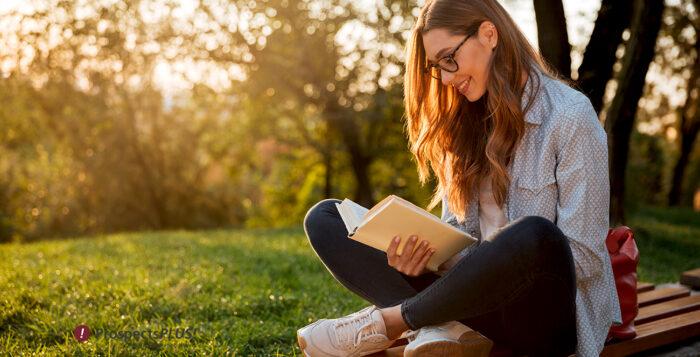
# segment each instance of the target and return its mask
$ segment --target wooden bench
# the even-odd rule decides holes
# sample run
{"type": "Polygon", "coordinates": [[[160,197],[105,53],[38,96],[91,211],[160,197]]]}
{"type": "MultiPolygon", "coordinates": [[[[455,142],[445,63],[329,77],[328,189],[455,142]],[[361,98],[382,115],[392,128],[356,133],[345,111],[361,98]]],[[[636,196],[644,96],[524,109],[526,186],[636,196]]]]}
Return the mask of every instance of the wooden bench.
{"type": "Polygon", "coordinates": [[[692,270],[682,273],[680,281],[681,284],[686,285],[696,290],[700,290],[700,268],[692,270]]]}
{"type": "MultiPolygon", "coordinates": [[[[637,289],[638,295],[639,313],[635,321],[637,336],[633,339],[622,341],[612,341],[606,345],[600,356],[608,357],[627,356],[631,354],[645,351],[700,336],[700,294],[691,296],[691,290],[685,287],[673,287],[656,288],[653,284],[645,283],[639,283],[637,289]]],[[[494,343],[474,330],[471,338],[474,349],[473,357],[506,356],[509,354],[497,348],[492,348],[494,343]]],[[[383,352],[370,355],[375,357],[384,356],[403,356],[403,350],[407,342],[404,338],[396,342],[393,347],[383,352]]],[[[695,271],[700,274],[700,269],[695,271]]]]}
{"type": "Polygon", "coordinates": [[[683,287],[668,287],[638,292],[639,313],[635,320],[637,335],[634,339],[609,343],[605,347],[600,356],[625,356],[682,341],[694,337],[700,336],[700,295],[690,296],[690,289],[683,287]]]}

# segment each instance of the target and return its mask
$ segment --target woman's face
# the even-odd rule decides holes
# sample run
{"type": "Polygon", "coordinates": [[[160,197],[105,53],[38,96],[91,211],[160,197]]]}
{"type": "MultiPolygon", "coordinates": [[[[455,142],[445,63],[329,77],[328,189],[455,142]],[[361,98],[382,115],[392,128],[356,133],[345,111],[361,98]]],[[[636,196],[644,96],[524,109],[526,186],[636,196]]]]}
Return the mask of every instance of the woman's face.
{"type": "MultiPolygon", "coordinates": [[[[485,21],[480,26],[477,33],[466,40],[454,54],[454,59],[458,66],[458,70],[453,73],[443,70],[441,72],[441,78],[444,85],[452,85],[471,102],[479,100],[486,91],[486,84],[488,80],[488,68],[498,39],[498,35],[495,27],[490,21],[485,21]]],[[[434,28],[423,35],[423,41],[429,64],[437,63],[442,58],[451,53],[467,35],[454,35],[442,28],[434,28]]]]}

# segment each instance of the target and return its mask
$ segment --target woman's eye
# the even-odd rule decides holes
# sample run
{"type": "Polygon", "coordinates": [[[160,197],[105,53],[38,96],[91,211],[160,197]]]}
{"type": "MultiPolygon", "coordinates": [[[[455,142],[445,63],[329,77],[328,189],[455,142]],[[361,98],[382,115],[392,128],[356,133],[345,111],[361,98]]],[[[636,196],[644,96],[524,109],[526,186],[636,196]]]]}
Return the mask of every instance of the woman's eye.
{"type": "Polygon", "coordinates": [[[447,57],[440,61],[440,66],[446,70],[448,71],[452,71],[456,70],[456,63],[453,58],[447,57]]]}

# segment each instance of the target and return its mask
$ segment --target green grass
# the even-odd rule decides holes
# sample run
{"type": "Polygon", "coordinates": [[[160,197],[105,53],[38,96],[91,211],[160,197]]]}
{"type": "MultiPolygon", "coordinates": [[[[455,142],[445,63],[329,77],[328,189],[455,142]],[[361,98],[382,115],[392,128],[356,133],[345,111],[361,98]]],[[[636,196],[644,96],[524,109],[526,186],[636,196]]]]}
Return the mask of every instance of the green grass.
{"type": "Polygon", "coordinates": [[[364,304],[336,283],[310,249],[301,229],[283,230],[245,230],[119,234],[85,239],[41,242],[33,244],[0,246],[0,351],[23,352],[33,351],[39,354],[64,355],[174,355],[299,355],[294,336],[297,328],[321,317],[341,315],[361,308],[364,304]],[[200,330],[193,339],[124,340],[92,337],[85,343],[78,343],[72,336],[72,329],[83,323],[94,329],[131,331],[192,328],[200,330]]]}
{"type": "Polygon", "coordinates": [[[700,213],[694,212],[688,209],[649,207],[643,207],[630,216],[628,225],[635,231],[635,240],[640,251],[640,263],[638,269],[639,279],[655,283],[678,282],[681,272],[700,267],[700,213]]]}
{"type": "MultiPolygon", "coordinates": [[[[291,229],[147,232],[0,246],[0,351],[54,355],[227,355],[300,355],[293,336],[297,328],[321,317],[338,316],[361,308],[366,304],[336,283],[311,250],[301,229],[291,229]],[[114,332],[189,328],[197,331],[195,338],[116,339],[91,337],[86,343],[77,343],[71,331],[79,324],[86,324],[92,329],[104,329],[114,332]]],[[[629,224],[634,230],[641,252],[640,279],[658,283],[678,280],[679,272],[700,266],[700,215],[686,210],[643,208],[630,217],[629,224]]]]}

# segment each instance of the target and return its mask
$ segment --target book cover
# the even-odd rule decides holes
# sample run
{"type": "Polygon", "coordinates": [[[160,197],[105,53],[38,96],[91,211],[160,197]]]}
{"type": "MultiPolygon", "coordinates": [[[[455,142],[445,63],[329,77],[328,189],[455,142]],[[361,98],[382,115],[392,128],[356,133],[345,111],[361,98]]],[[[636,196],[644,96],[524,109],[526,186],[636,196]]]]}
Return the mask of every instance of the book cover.
{"type": "Polygon", "coordinates": [[[390,195],[369,210],[346,198],[342,203],[336,205],[348,231],[348,237],[372,247],[386,252],[393,237],[397,235],[403,238],[396,252],[401,255],[409,236],[416,235],[422,240],[427,240],[436,251],[427,264],[428,270],[437,271],[440,264],[478,240],[474,237],[441,220],[432,214],[406,200],[394,195],[390,195]]]}

